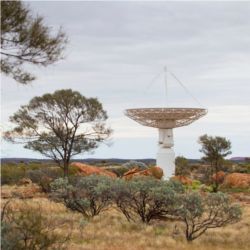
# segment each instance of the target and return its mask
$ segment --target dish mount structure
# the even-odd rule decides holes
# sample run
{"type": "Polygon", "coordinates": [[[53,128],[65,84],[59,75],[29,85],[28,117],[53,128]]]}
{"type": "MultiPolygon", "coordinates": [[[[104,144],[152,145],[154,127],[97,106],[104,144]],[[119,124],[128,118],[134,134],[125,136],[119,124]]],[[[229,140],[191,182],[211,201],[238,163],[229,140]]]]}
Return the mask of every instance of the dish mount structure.
{"type": "MultiPolygon", "coordinates": [[[[168,179],[175,174],[175,154],[173,149],[174,143],[173,132],[173,128],[181,127],[188,125],[197,120],[206,114],[207,110],[203,108],[181,108],[165,107],[163,108],[141,108],[129,109],[125,110],[125,115],[142,125],[155,128],[158,128],[159,134],[158,146],[158,150],[156,164],[163,169],[164,175],[164,179],[168,179]]],[[[165,77],[166,93],[167,91],[167,71],[165,67],[165,77]]],[[[180,84],[181,82],[175,77],[180,84]]]]}

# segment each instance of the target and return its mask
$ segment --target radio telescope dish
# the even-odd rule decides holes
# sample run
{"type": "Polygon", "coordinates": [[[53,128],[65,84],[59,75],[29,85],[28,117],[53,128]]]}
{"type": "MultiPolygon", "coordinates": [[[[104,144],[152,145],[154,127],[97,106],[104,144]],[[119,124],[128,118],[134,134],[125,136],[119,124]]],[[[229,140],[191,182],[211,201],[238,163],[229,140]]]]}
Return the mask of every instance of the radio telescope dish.
{"type": "MultiPolygon", "coordinates": [[[[186,126],[197,120],[203,116],[207,114],[207,110],[203,108],[183,108],[165,107],[160,108],[134,108],[125,110],[125,115],[142,125],[155,128],[158,128],[159,132],[158,150],[157,157],[157,165],[163,169],[164,173],[164,178],[168,179],[175,174],[175,156],[173,148],[174,144],[173,133],[173,128],[181,127],[186,126]]],[[[173,73],[170,72],[177,81],[184,87],[182,83],[176,77],[173,73]]],[[[167,85],[166,76],[167,72],[165,68],[165,77],[166,91],[167,89],[167,85]]],[[[188,90],[185,88],[186,92],[188,90]]]]}

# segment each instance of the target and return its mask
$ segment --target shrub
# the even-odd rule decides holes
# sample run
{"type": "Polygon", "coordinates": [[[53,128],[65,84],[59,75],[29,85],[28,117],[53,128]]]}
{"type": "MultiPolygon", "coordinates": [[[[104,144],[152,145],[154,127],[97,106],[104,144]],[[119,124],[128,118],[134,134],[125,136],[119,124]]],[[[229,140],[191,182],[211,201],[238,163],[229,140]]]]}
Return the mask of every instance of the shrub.
{"type": "Polygon", "coordinates": [[[123,164],[122,163],[122,167],[126,168],[128,170],[133,168],[137,168],[136,167],[140,169],[140,170],[144,170],[148,168],[148,167],[145,163],[136,161],[130,161],[128,162],[127,162],[123,164]]]}
{"type": "Polygon", "coordinates": [[[149,223],[152,219],[156,219],[164,216],[172,214],[176,208],[176,193],[181,191],[182,193],[183,189],[181,184],[174,182],[159,181],[153,178],[145,177],[141,177],[139,178],[135,178],[131,181],[119,180],[116,181],[113,186],[113,198],[117,206],[121,212],[125,215],[128,220],[136,220],[138,216],[143,223],[149,223]]]}
{"type": "Polygon", "coordinates": [[[3,164],[1,167],[1,185],[5,185],[5,184],[9,185],[16,184],[20,179],[24,178],[26,174],[26,170],[25,166],[21,166],[14,164],[3,164]]]}
{"type": "Polygon", "coordinates": [[[54,180],[58,178],[63,176],[63,173],[61,169],[59,168],[49,167],[45,167],[47,168],[43,168],[36,170],[30,170],[27,172],[27,176],[32,182],[37,184],[40,186],[41,186],[43,192],[47,192],[46,193],[51,191],[50,183],[54,180]]]}
{"type": "Polygon", "coordinates": [[[28,163],[30,164],[22,162],[14,163],[9,162],[11,163],[3,163],[1,167],[1,184],[3,185],[5,184],[10,185],[17,184],[21,179],[29,177],[27,176],[30,171],[37,171],[41,170],[45,172],[47,171],[47,173],[50,169],[54,169],[52,167],[48,167],[48,164],[36,163],[32,162],[28,163]]]}
{"type": "Polygon", "coordinates": [[[233,170],[230,172],[245,173],[250,174],[250,163],[241,163],[233,165],[233,170]]]}
{"type": "MultiPolygon", "coordinates": [[[[185,186],[187,190],[193,190],[193,191],[197,190],[204,189],[204,185],[203,186],[199,180],[193,180],[191,184],[192,185],[187,185],[185,186]]],[[[206,190],[202,190],[204,191],[206,190]]]]}
{"type": "Polygon", "coordinates": [[[107,170],[111,171],[117,175],[118,177],[122,177],[128,170],[126,167],[118,166],[117,167],[108,169],[107,167],[107,170]]]}
{"type": "Polygon", "coordinates": [[[1,249],[8,250],[32,250],[41,249],[45,250],[50,249],[65,249],[67,241],[69,240],[69,236],[62,238],[56,231],[57,228],[63,225],[57,225],[52,218],[45,217],[41,210],[41,206],[35,208],[27,205],[28,204],[24,202],[18,211],[14,210],[11,206],[5,207],[5,212],[1,219],[2,223],[1,232],[2,239],[1,240],[1,249]]]}
{"type": "Polygon", "coordinates": [[[51,183],[52,191],[51,198],[56,201],[63,202],[65,206],[74,211],[80,212],[84,217],[88,218],[93,217],[97,215],[101,212],[107,209],[112,203],[111,188],[112,179],[108,177],[104,176],[90,175],[92,176],[81,177],[77,177],[66,179],[60,178],[51,183]]]}
{"type": "Polygon", "coordinates": [[[185,234],[187,241],[192,241],[200,236],[204,233],[210,228],[215,228],[224,226],[228,224],[234,223],[240,220],[241,216],[241,210],[239,206],[230,203],[228,196],[222,193],[211,193],[203,196],[197,192],[192,192],[183,194],[179,197],[180,207],[178,210],[178,214],[183,222],[185,223],[185,234]]]}

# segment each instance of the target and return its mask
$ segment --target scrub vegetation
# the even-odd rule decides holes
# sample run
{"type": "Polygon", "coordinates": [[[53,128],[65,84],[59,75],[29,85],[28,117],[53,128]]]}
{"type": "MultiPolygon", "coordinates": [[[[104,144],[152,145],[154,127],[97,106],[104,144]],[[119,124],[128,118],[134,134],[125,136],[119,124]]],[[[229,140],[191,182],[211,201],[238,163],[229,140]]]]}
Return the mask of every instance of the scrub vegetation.
{"type": "MultiPolygon", "coordinates": [[[[152,220],[148,225],[139,221],[128,221],[123,214],[118,211],[113,207],[89,220],[84,219],[82,214],[69,210],[61,203],[56,203],[46,198],[34,198],[26,201],[18,199],[13,199],[7,206],[8,213],[19,212],[16,216],[19,221],[26,220],[31,214],[29,213],[20,218],[20,211],[25,210],[29,207],[32,211],[38,209],[43,218],[43,222],[41,226],[45,228],[44,234],[48,233],[47,237],[51,240],[51,235],[55,235],[58,242],[53,242],[48,249],[52,249],[58,244],[62,244],[67,249],[76,250],[80,249],[87,250],[93,249],[100,250],[116,250],[141,249],[152,250],[159,249],[196,250],[200,249],[205,250],[217,250],[230,249],[228,250],[238,249],[247,250],[250,243],[249,234],[250,212],[250,206],[246,204],[243,205],[243,219],[236,223],[222,228],[211,229],[194,241],[187,243],[185,236],[185,225],[182,221],[169,218],[168,220],[152,220]],[[61,239],[67,239],[64,243],[61,239]],[[49,221],[51,224],[45,224],[49,221]]],[[[3,240],[10,238],[10,232],[6,236],[3,240]]],[[[23,245],[23,239],[18,243],[23,245]]],[[[6,201],[5,199],[2,204],[2,208],[6,201]]],[[[36,213],[31,215],[36,218],[36,213]]],[[[29,233],[36,235],[33,231],[29,233]]],[[[14,238],[12,233],[12,240],[18,238],[14,238]]],[[[28,223],[32,223],[33,219],[28,223]]],[[[22,225],[26,225],[22,221],[22,225]]]]}
{"type": "MultiPolygon", "coordinates": [[[[105,176],[80,176],[73,167],[69,169],[68,177],[64,178],[63,170],[51,161],[15,161],[2,163],[2,203],[1,207],[2,233],[2,249],[71,249],[75,250],[82,249],[112,250],[143,249],[153,250],[158,249],[202,249],[206,250],[247,249],[249,244],[250,204],[249,187],[243,188],[224,187],[220,184],[216,193],[213,188],[210,174],[205,185],[199,171],[203,172],[208,166],[201,162],[191,163],[182,157],[179,162],[182,166],[179,171],[186,166],[184,178],[189,178],[192,182],[184,184],[175,180],[168,181],[158,180],[148,177],[135,177],[128,181],[120,177],[112,178],[105,176]]],[[[230,173],[240,170],[237,174],[247,174],[248,162],[235,163],[224,160],[222,168],[225,172],[230,173]]],[[[127,171],[134,167],[131,162],[112,165],[106,161],[95,164],[102,168],[116,172],[120,167],[123,171],[127,171]]],[[[142,164],[137,162],[137,167],[150,168],[151,164],[142,164]]]]}

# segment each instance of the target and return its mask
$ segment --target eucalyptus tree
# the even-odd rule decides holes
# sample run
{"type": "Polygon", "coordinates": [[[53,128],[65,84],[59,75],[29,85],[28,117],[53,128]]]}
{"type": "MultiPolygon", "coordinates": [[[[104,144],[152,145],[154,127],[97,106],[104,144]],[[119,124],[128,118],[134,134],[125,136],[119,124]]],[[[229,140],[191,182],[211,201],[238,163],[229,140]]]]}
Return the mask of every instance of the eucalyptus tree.
{"type": "Polygon", "coordinates": [[[21,1],[1,1],[1,71],[14,79],[19,83],[26,84],[34,80],[35,76],[25,70],[23,66],[28,64],[42,66],[46,66],[52,64],[62,58],[62,53],[67,42],[67,37],[61,28],[54,34],[52,34],[51,29],[44,23],[44,18],[38,15],[34,16],[28,6],[21,1]]]}
{"type": "MultiPolygon", "coordinates": [[[[200,153],[201,151],[204,155],[203,160],[210,163],[211,167],[211,175],[216,174],[219,170],[220,164],[222,164],[223,158],[230,154],[231,154],[231,142],[225,138],[216,136],[216,137],[209,136],[205,134],[205,135],[200,136],[198,141],[201,146],[200,153]]],[[[214,191],[217,192],[219,184],[217,178],[214,178],[213,183],[214,181],[214,191]]]]}
{"type": "Polygon", "coordinates": [[[41,96],[35,97],[26,105],[22,106],[19,110],[10,117],[10,121],[16,126],[13,129],[5,133],[5,138],[15,143],[21,142],[25,144],[25,148],[36,151],[49,158],[53,159],[64,171],[64,176],[68,175],[70,159],[74,156],[86,152],[91,151],[96,148],[109,137],[112,132],[110,128],[106,126],[107,114],[102,105],[96,98],[86,98],[78,92],[69,89],[58,90],[51,94],[45,94],[41,96]]]}

